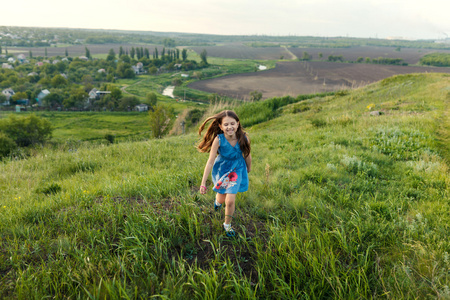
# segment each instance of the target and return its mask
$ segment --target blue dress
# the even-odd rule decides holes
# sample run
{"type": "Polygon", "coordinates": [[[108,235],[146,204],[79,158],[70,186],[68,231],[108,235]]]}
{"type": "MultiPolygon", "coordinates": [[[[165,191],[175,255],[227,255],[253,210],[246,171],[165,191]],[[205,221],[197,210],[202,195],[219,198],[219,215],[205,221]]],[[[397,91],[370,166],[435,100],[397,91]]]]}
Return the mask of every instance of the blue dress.
{"type": "Polygon", "coordinates": [[[221,194],[236,194],[239,192],[243,192],[247,191],[249,182],[248,177],[247,166],[238,142],[233,148],[222,133],[218,135],[219,143],[218,155],[215,160],[212,171],[212,177],[214,185],[213,190],[221,194]]]}

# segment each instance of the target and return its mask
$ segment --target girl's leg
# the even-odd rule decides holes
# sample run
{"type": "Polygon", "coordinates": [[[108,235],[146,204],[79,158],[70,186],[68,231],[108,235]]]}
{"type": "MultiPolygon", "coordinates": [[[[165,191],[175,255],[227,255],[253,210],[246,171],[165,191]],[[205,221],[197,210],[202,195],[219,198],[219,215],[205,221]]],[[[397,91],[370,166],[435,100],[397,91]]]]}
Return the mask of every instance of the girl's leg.
{"type": "Polygon", "coordinates": [[[223,195],[227,197],[225,197],[225,224],[230,224],[235,211],[235,204],[236,194],[227,194],[223,195]]]}
{"type": "Polygon", "coordinates": [[[225,202],[226,194],[224,194],[216,193],[216,202],[221,205],[225,202]]]}

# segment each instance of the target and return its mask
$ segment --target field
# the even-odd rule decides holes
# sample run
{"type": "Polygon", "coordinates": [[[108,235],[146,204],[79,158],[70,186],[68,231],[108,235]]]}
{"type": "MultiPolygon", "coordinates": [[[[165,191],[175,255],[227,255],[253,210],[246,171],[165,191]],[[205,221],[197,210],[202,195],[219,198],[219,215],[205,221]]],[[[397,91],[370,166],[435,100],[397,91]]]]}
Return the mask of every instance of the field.
{"type": "Polygon", "coordinates": [[[209,56],[214,57],[219,57],[237,59],[278,59],[283,58],[289,60],[301,59],[304,51],[311,55],[312,60],[327,60],[329,55],[339,56],[342,55],[345,61],[356,61],[359,57],[379,58],[379,57],[390,58],[400,58],[409,64],[417,64],[422,56],[435,52],[450,53],[450,50],[425,49],[409,48],[399,48],[397,52],[396,47],[368,46],[355,46],[347,48],[289,47],[288,45],[285,47],[251,47],[241,43],[230,43],[221,45],[202,47],[188,47],[199,54],[205,48],[209,56]],[[319,57],[319,53],[322,53],[322,58],[319,57]]]}
{"type": "MultiPolygon", "coordinates": [[[[105,135],[110,134],[114,136],[116,141],[125,140],[141,140],[150,138],[150,130],[148,122],[148,114],[144,112],[140,113],[134,112],[34,112],[37,116],[49,120],[53,127],[52,141],[58,144],[69,144],[87,141],[104,141],[105,135]]],[[[0,118],[5,118],[9,113],[1,112],[0,118]]],[[[31,112],[21,112],[19,116],[25,116],[31,112]]]]}
{"type": "Polygon", "coordinates": [[[367,46],[359,46],[361,47],[341,48],[289,48],[290,51],[299,58],[303,57],[303,52],[306,52],[311,55],[313,60],[320,60],[319,53],[322,53],[322,60],[327,60],[329,55],[338,56],[342,55],[345,61],[356,61],[360,57],[364,58],[368,57],[372,59],[381,57],[386,58],[401,58],[405,62],[409,64],[418,64],[421,57],[427,54],[437,52],[450,53],[450,50],[423,49],[409,48],[402,48],[398,51],[393,47],[367,46]]]}
{"type": "Polygon", "coordinates": [[[64,57],[66,49],[67,49],[69,56],[78,56],[85,55],[87,46],[92,56],[106,56],[111,48],[112,48],[118,56],[121,45],[124,51],[130,52],[132,47],[139,47],[148,48],[151,56],[156,46],[161,53],[163,46],[159,45],[147,44],[91,44],[88,45],[65,45],[61,47],[34,47],[30,48],[16,47],[7,48],[9,53],[18,54],[22,53],[28,56],[30,50],[34,57],[41,56],[45,56],[45,49],[47,49],[47,56],[50,57],[55,56],[59,56],[64,57]]]}
{"type": "Polygon", "coordinates": [[[277,47],[255,48],[246,46],[240,43],[232,43],[228,44],[215,46],[193,47],[188,47],[199,54],[205,49],[210,57],[217,57],[233,59],[243,59],[266,60],[276,60],[281,59],[282,56],[285,59],[296,59],[286,48],[281,47],[277,47]]]}
{"type": "Polygon", "coordinates": [[[450,295],[449,186],[449,95],[450,77],[446,74],[416,74],[391,77],[344,94],[285,102],[274,99],[232,107],[242,116],[250,116],[256,112],[267,111],[267,119],[245,124],[252,140],[253,167],[250,175],[250,191],[238,195],[233,223],[239,235],[236,239],[225,238],[222,227],[223,211],[215,212],[212,206],[213,191],[201,196],[198,191],[207,154],[198,152],[194,146],[199,137],[195,134],[138,142],[125,142],[111,145],[81,144],[74,152],[45,146],[28,158],[3,160],[0,165],[0,298],[7,299],[232,299],[448,299],[450,295]],[[370,110],[381,110],[383,115],[371,116],[370,110]]]}
{"type": "Polygon", "coordinates": [[[296,96],[300,94],[307,94],[347,89],[361,86],[398,74],[421,73],[433,72],[450,73],[450,68],[437,68],[385,65],[363,64],[353,64],[313,61],[310,62],[278,62],[275,68],[265,71],[225,76],[223,77],[195,82],[189,85],[190,88],[196,89],[212,93],[216,93],[240,99],[248,99],[251,91],[257,90],[263,92],[263,98],[267,98],[283,96],[287,95],[296,96]]]}

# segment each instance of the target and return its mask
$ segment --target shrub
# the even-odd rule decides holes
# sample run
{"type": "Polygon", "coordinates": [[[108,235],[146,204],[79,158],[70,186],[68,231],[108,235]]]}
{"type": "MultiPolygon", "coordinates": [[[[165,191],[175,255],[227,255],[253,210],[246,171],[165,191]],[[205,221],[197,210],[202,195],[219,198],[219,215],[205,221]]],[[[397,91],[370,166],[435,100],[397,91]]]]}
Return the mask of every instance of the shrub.
{"type": "Polygon", "coordinates": [[[115,136],[111,134],[107,134],[106,133],[105,138],[110,144],[113,144],[115,140],[115,136]]]}
{"type": "Polygon", "coordinates": [[[8,119],[2,120],[0,123],[0,130],[12,139],[18,146],[22,146],[24,147],[36,144],[42,143],[49,139],[51,136],[53,129],[50,122],[46,119],[40,118],[33,114],[29,116],[25,117],[16,117],[15,115],[11,114],[8,119]]]}
{"type": "Polygon", "coordinates": [[[0,132],[0,158],[10,155],[17,147],[16,143],[10,138],[4,134],[5,133],[0,132]]]}
{"type": "Polygon", "coordinates": [[[310,120],[312,125],[315,127],[323,127],[327,125],[327,124],[326,120],[319,118],[315,118],[310,120]]]}
{"type": "Polygon", "coordinates": [[[51,184],[44,186],[36,190],[37,193],[42,193],[46,195],[56,194],[56,193],[60,192],[62,188],[61,187],[59,184],[55,183],[51,183],[51,184]]]}

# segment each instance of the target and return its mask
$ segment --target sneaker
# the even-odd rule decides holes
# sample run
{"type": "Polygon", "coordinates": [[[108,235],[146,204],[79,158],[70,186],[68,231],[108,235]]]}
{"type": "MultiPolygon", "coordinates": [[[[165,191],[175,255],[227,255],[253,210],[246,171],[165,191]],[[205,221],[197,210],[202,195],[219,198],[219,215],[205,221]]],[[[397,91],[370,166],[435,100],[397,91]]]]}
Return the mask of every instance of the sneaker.
{"type": "Polygon", "coordinates": [[[235,237],[236,235],[236,233],[233,228],[231,228],[228,230],[225,229],[226,236],[229,237],[235,237]]]}
{"type": "Polygon", "coordinates": [[[214,210],[217,211],[223,206],[221,204],[219,205],[216,204],[216,200],[214,200],[214,210]]]}

